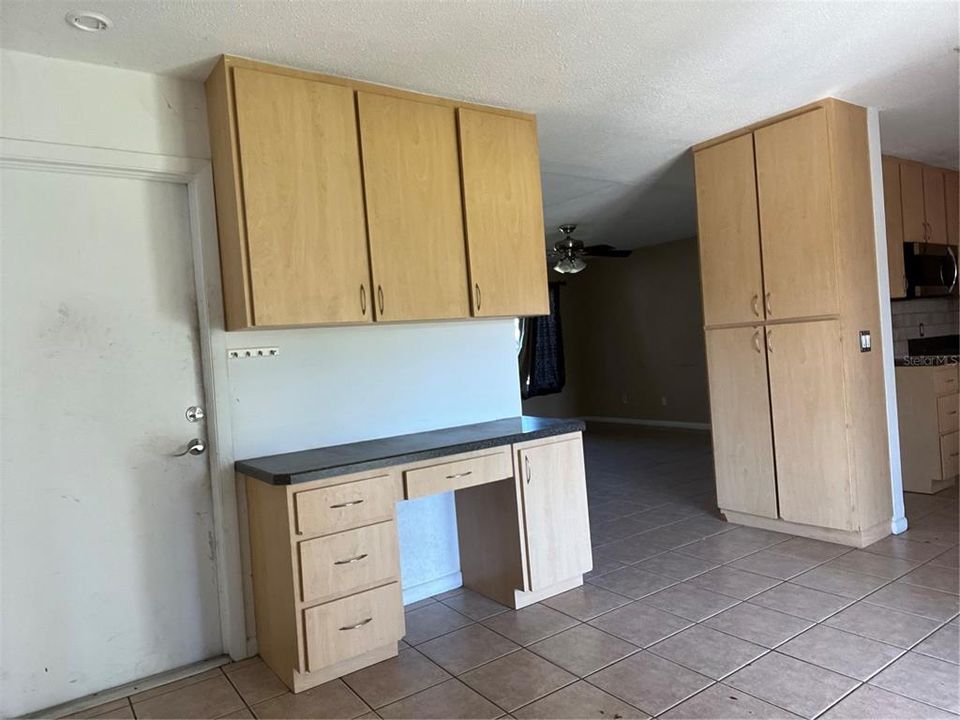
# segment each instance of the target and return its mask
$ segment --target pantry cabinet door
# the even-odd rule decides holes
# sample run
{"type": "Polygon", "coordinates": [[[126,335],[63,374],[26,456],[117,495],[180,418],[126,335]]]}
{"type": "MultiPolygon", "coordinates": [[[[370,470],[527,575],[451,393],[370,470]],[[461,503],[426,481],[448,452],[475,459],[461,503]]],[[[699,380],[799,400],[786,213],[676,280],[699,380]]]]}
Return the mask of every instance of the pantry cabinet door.
{"type": "Polygon", "coordinates": [[[735,511],[772,518],[778,515],[764,327],[739,327],[705,331],[710,394],[711,420],[718,504],[723,511],[735,511]]]}
{"type": "Polygon", "coordinates": [[[374,294],[377,320],[424,320],[469,317],[466,257],[463,228],[456,120],[454,107],[359,91],[358,106],[374,294]]]}
{"type": "Polygon", "coordinates": [[[475,317],[548,315],[546,247],[536,126],[534,120],[491,112],[461,108],[458,112],[460,139],[461,164],[472,312],[475,317]]]}
{"type": "Polygon", "coordinates": [[[763,318],[763,296],[753,135],[747,134],[696,152],[695,161],[699,251],[700,255],[704,318],[705,326],[751,322],[763,318]]]}
{"type": "Polygon", "coordinates": [[[780,515],[784,520],[808,525],[854,531],[854,512],[847,453],[841,336],[838,320],[786,324],[767,329],[769,372],[780,515]]]}
{"type": "Polygon", "coordinates": [[[347,87],[242,68],[233,69],[239,154],[241,159],[247,247],[254,325],[267,326],[367,322],[371,320],[369,271],[356,118],[352,91],[347,87]]]}
{"type": "Polygon", "coordinates": [[[529,590],[536,591],[583,574],[593,568],[582,441],[577,438],[555,442],[548,441],[532,446],[523,446],[517,450],[517,481],[520,485],[522,499],[528,573],[529,590]]]}
{"type": "Polygon", "coordinates": [[[761,243],[768,319],[796,318],[834,314],[838,312],[838,297],[832,199],[831,166],[826,111],[820,108],[757,130],[755,136],[761,243]]]}

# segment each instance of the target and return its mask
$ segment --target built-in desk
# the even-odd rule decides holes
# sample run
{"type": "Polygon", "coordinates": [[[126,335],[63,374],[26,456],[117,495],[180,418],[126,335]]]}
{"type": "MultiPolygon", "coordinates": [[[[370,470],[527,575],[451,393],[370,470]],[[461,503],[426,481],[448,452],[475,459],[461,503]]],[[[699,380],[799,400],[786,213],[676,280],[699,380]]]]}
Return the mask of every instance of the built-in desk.
{"type": "Polygon", "coordinates": [[[465,426],[240,461],[235,470],[245,476],[259,655],[296,692],[396,655],[404,630],[395,511],[396,501],[455,491],[463,586],[516,609],[582,584],[582,576],[592,565],[582,442],[583,422],[575,420],[518,417],[465,426]]]}

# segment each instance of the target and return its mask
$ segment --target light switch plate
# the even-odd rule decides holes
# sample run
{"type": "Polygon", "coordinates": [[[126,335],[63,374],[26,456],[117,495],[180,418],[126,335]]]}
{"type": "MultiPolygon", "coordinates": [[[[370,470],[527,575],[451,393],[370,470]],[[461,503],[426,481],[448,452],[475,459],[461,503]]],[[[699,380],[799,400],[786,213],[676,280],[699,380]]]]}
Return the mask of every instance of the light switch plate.
{"type": "Polygon", "coordinates": [[[859,334],[860,344],[860,352],[870,352],[872,348],[872,339],[870,331],[861,330],[859,334]]]}

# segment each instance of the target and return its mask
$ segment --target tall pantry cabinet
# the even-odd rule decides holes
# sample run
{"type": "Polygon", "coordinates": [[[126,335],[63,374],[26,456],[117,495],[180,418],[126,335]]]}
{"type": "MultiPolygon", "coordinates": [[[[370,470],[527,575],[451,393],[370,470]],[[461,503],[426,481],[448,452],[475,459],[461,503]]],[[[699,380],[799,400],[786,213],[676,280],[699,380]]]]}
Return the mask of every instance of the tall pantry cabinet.
{"type": "Polygon", "coordinates": [[[730,521],[858,546],[866,545],[890,532],[891,502],[875,240],[866,110],[832,98],[695,146],[700,257],[718,501],[721,510],[730,521]],[[871,350],[861,351],[862,334],[871,340],[871,350]]]}

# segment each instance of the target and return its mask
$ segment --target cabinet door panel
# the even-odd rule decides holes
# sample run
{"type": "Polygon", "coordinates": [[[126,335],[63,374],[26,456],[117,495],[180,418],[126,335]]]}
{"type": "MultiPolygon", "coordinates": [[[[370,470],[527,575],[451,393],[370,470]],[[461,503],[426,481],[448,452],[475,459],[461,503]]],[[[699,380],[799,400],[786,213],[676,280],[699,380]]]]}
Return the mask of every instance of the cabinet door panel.
{"type": "Polygon", "coordinates": [[[855,529],[847,457],[842,350],[839,323],[833,320],[779,325],[768,329],[768,356],[779,506],[782,519],[792,522],[848,530],[855,529]]]}
{"type": "Polygon", "coordinates": [[[345,87],[235,67],[234,78],[238,141],[241,159],[254,324],[268,326],[370,321],[369,304],[361,301],[361,288],[369,294],[369,272],[356,122],[352,92],[345,87]]]}
{"type": "Polygon", "coordinates": [[[883,158],[882,165],[885,218],[889,280],[891,298],[906,298],[906,284],[904,259],[903,220],[901,202],[900,169],[899,163],[895,159],[883,158]]]}
{"type": "Polygon", "coordinates": [[[419,320],[469,317],[466,258],[463,230],[456,122],[454,108],[401,98],[358,92],[358,104],[372,270],[378,320],[419,320]],[[383,311],[378,303],[382,291],[383,311]]]}
{"type": "Polygon", "coordinates": [[[916,164],[900,163],[901,198],[904,242],[924,242],[927,236],[925,225],[922,167],[916,164]]]}
{"type": "Polygon", "coordinates": [[[825,109],[818,109],[755,131],[760,224],[765,292],[769,294],[768,318],[786,318],[834,314],[839,310],[836,274],[836,253],[833,227],[829,146],[825,109]]]}
{"type": "Polygon", "coordinates": [[[924,213],[928,226],[929,242],[937,244],[947,244],[947,226],[944,185],[944,171],[938,168],[924,167],[922,171],[923,181],[924,213]]]}
{"type": "Polygon", "coordinates": [[[542,315],[549,313],[541,188],[536,126],[532,120],[482,111],[460,108],[458,112],[463,190],[472,312],[476,316],[509,316],[542,315]]]}
{"type": "Polygon", "coordinates": [[[536,591],[587,572],[592,568],[592,558],[582,443],[578,438],[557,442],[551,442],[518,450],[518,481],[521,486],[529,578],[529,590],[536,591]]]}
{"type": "Polygon", "coordinates": [[[946,214],[946,222],[947,242],[955,247],[960,245],[960,172],[947,170],[944,174],[946,214]]]}
{"type": "Polygon", "coordinates": [[[706,330],[706,343],[709,379],[713,442],[718,502],[719,508],[773,518],[778,516],[766,353],[762,326],[706,330]]]}
{"type": "Polygon", "coordinates": [[[749,322],[762,318],[762,283],[753,135],[745,135],[699,151],[695,156],[698,230],[705,326],[749,322]]]}

